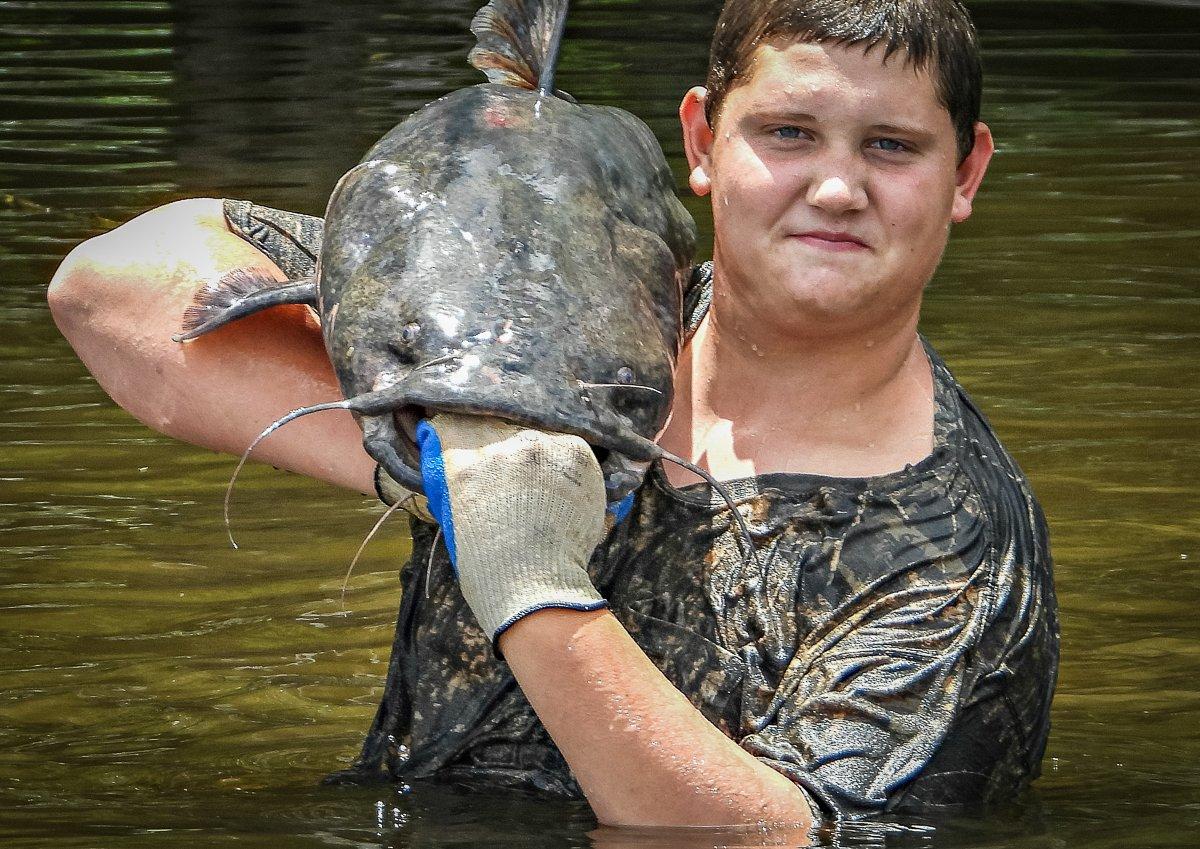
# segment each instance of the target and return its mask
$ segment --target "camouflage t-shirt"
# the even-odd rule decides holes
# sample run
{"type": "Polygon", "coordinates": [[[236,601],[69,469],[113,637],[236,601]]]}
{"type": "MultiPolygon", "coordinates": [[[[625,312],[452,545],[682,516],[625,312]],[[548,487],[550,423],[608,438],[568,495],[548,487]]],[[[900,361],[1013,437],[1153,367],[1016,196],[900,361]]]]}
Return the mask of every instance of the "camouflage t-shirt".
{"type": "MultiPolygon", "coordinates": [[[[938,356],[927,346],[935,387],[934,451],[922,461],[892,474],[858,479],[778,472],[726,483],[750,527],[759,556],[755,566],[742,557],[729,509],[705,483],[675,488],[654,465],[628,516],[610,532],[593,557],[588,571],[618,620],[670,681],[716,726],[753,755],[799,784],[829,817],[858,817],[886,811],[923,812],[1008,798],[1039,773],[1057,667],[1058,630],[1046,529],[1040,508],[1020,470],[938,356]]],[[[488,782],[578,798],[582,794],[564,759],[468,609],[432,526],[413,520],[413,556],[401,571],[402,595],[384,696],[355,766],[337,777],[446,778],[488,782]]],[[[225,209],[231,227],[285,267],[307,274],[302,259],[315,253],[320,220],[230,202],[225,209]]],[[[709,304],[709,268],[701,266],[686,299],[688,326],[694,328],[709,304]]]]}

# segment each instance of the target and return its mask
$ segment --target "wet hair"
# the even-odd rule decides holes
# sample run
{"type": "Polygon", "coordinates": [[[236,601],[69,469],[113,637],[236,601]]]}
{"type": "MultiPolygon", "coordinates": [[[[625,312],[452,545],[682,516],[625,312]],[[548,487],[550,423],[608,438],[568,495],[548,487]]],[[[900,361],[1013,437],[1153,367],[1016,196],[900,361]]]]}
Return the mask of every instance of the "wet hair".
{"type": "Polygon", "coordinates": [[[865,52],[882,46],[882,62],[898,52],[911,68],[931,72],[940,101],[952,118],[960,161],[973,150],[975,122],[979,119],[982,83],[982,69],[975,27],[960,0],[727,0],[718,19],[711,48],[707,82],[706,118],[714,128],[723,100],[734,87],[748,79],[755,51],[761,44],[793,42],[828,42],[848,46],[861,46],[865,52]]]}

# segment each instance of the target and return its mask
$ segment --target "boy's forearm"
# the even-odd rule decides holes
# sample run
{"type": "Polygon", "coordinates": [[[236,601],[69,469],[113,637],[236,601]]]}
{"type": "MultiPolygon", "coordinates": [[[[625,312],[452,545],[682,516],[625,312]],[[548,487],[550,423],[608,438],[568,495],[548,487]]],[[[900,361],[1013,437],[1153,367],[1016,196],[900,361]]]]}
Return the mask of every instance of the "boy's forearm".
{"type": "Polygon", "coordinates": [[[581,612],[549,608],[523,618],[502,635],[500,646],[525,694],[566,759],[600,821],[608,825],[682,826],[793,823],[810,828],[814,817],[805,795],[796,785],[750,755],[708,722],[651,662],[609,611],[581,612]]]}

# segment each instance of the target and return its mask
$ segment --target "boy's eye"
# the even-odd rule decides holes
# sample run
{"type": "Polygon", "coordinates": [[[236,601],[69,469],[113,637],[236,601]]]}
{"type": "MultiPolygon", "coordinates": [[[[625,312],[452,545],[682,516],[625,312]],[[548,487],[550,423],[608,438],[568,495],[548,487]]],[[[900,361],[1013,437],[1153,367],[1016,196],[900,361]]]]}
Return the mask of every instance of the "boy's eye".
{"type": "Polygon", "coordinates": [[[902,142],[896,139],[886,138],[874,140],[873,144],[881,150],[888,152],[898,152],[907,150],[907,146],[902,142]]]}
{"type": "Polygon", "coordinates": [[[781,139],[792,140],[798,139],[804,134],[801,128],[793,126],[777,127],[773,132],[781,139]]]}

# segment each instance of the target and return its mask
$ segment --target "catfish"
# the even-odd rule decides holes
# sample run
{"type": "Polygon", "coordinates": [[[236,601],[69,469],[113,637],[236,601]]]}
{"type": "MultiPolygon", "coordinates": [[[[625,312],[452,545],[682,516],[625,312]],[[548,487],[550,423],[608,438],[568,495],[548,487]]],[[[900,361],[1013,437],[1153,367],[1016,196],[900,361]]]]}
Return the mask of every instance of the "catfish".
{"type": "MultiPolygon", "coordinates": [[[[419,420],[441,412],[490,416],[538,429],[579,435],[596,451],[610,502],[619,501],[639,486],[650,462],[667,459],[704,477],[732,507],[729,494],[709,473],[661,449],[654,441],[671,410],[673,369],[683,340],[681,298],[692,269],[697,227],[675,194],[674,179],[658,142],[646,124],[622,109],[581,103],[553,86],[568,0],[491,0],[470,23],[477,42],[468,59],[488,81],[452,92],[422,107],[382,137],[337,184],[328,202],[323,236],[314,277],[280,283],[261,270],[239,269],[203,291],[185,315],[178,341],[189,341],[246,315],[281,304],[307,304],[318,312],[327,352],[346,400],[297,409],[264,430],[243,458],[269,433],[298,417],[329,409],[350,409],[362,428],[364,449],[393,479],[414,492],[423,491],[414,431],[419,420]]],[[[731,510],[752,551],[740,512],[731,510]]]]}

